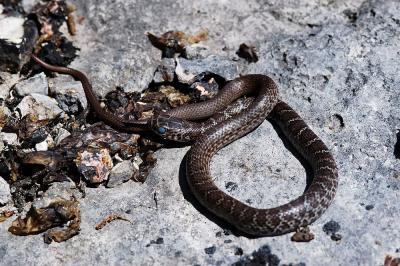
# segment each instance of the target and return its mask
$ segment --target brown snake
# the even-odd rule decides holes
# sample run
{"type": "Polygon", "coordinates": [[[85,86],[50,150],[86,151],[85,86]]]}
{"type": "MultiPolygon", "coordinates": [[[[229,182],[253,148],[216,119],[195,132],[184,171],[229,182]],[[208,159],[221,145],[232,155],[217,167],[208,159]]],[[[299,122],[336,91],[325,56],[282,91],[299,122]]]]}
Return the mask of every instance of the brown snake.
{"type": "MultiPolygon", "coordinates": [[[[224,86],[217,96],[208,101],[179,107],[157,115],[150,121],[149,125],[153,131],[165,138],[180,141],[196,140],[187,155],[187,180],[192,192],[200,203],[216,215],[224,219],[246,233],[258,236],[271,236],[284,234],[308,225],[318,219],[331,203],[335,195],[338,183],[338,174],[335,162],[327,147],[292,108],[278,98],[278,90],[276,84],[269,77],[262,75],[248,75],[235,79],[224,86]],[[314,176],[311,183],[302,195],[288,203],[278,207],[267,209],[257,209],[243,203],[226,194],[216,186],[210,173],[210,162],[215,153],[225,146],[251,131],[263,122],[267,117],[275,122],[298,152],[306,159],[311,166],[314,176]],[[189,121],[207,118],[219,111],[238,98],[247,93],[257,93],[256,97],[244,111],[237,113],[215,125],[207,126],[189,121]]],[[[92,106],[98,104],[87,78],[79,71],[71,73],[71,69],[51,66],[34,57],[40,65],[50,70],[62,73],[70,74],[82,81],[85,92],[89,102],[99,116],[111,125],[121,129],[143,130],[141,121],[128,122],[118,120],[112,121],[115,117],[111,113],[107,115],[99,114],[105,111],[101,108],[97,110],[92,106]]]]}

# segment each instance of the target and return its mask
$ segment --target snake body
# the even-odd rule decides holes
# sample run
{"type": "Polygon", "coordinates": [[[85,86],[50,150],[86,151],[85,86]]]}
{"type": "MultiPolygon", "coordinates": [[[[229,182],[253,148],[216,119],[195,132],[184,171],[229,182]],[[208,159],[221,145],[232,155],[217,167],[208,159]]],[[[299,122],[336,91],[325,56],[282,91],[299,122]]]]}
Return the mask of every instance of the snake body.
{"type": "Polygon", "coordinates": [[[153,126],[155,130],[162,128],[166,129],[163,135],[175,140],[179,137],[183,141],[193,138],[197,138],[188,153],[187,160],[187,180],[192,192],[200,203],[216,215],[224,219],[242,231],[252,235],[261,236],[271,236],[284,234],[308,225],[317,220],[329,206],[335,195],[338,183],[338,174],[336,165],[333,157],[323,141],[312,131],[298,114],[288,105],[282,101],[278,100],[277,85],[269,78],[262,75],[247,75],[234,80],[226,85],[210,107],[203,103],[195,105],[179,107],[165,113],[166,118],[158,117],[154,118],[153,126]],[[304,193],[299,197],[288,203],[278,207],[267,209],[261,209],[255,208],[241,202],[220,190],[215,184],[210,173],[210,163],[212,158],[220,149],[249,132],[262,123],[267,117],[276,122],[286,137],[297,150],[310,164],[314,175],[312,182],[304,193]],[[202,118],[213,113],[221,107],[229,104],[234,97],[224,100],[224,95],[232,95],[229,91],[233,91],[236,96],[251,92],[258,91],[258,95],[246,110],[215,126],[203,130],[187,120],[195,120],[199,118],[195,115],[200,113],[202,118]]]}
{"type": "Polygon", "coordinates": [[[243,76],[227,83],[217,96],[208,101],[179,107],[159,114],[145,124],[147,128],[143,127],[143,121],[124,121],[103,109],[97,101],[87,77],[82,73],[74,69],[49,65],[32,55],[34,60],[46,69],[60,73],[69,74],[81,81],[86,95],[91,106],[100,119],[112,126],[126,131],[137,132],[150,129],[165,138],[180,141],[196,140],[187,154],[187,180],[192,192],[200,203],[216,215],[226,220],[244,232],[258,236],[269,236],[285,234],[310,224],[320,217],[329,206],[335,195],[338,183],[338,174],[335,162],[327,147],[292,108],[278,98],[278,89],[273,80],[263,75],[251,75],[243,76]],[[310,185],[302,195],[290,202],[278,207],[267,209],[257,209],[241,202],[221,191],[214,183],[210,171],[210,163],[212,158],[220,149],[251,131],[263,122],[267,117],[275,121],[287,138],[312,167],[314,176],[310,185]],[[258,94],[251,102],[247,101],[244,108],[231,108],[231,114],[226,117],[216,119],[209,123],[197,123],[192,121],[208,118],[219,112],[238,98],[249,93],[258,94]]]}

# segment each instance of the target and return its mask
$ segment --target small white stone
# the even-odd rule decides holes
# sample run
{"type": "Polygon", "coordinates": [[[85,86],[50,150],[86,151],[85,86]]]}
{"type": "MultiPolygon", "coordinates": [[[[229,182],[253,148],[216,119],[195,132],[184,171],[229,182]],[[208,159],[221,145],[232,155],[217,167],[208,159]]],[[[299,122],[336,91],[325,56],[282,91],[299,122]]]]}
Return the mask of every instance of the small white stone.
{"type": "Polygon", "coordinates": [[[0,98],[2,99],[6,99],[9,95],[10,88],[17,83],[19,79],[20,79],[19,74],[11,74],[7,72],[0,72],[0,76],[2,80],[2,82],[0,82],[0,98]]]}
{"type": "Polygon", "coordinates": [[[186,71],[187,70],[183,69],[179,61],[179,59],[176,59],[176,67],[175,72],[179,80],[184,83],[188,83],[188,84],[192,83],[195,78],[195,75],[186,71]]]}
{"type": "Polygon", "coordinates": [[[1,177],[0,178],[0,206],[4,206],[5,205],[11,200],[11,196],[10,187],[8,183],[1,177]]]}
{"type": "Polygon", "coordinates": [[[24,21],[25,23],[25,19],[21,17],[16,17],[8,16],[10,17],[6,17],[0,18],[0,39],[3,39],[15,44],[20,44],[22,41],[24,31],[23,26],[24,21]]]}
{"type": "Polygon", "coordinates": [[[2,140],[5,144],[15,146],[19,145],[18,137],[17,134],[14,133],[0,132],[0,136],[2,140]]]}
{"type": "Polygon", "coordinates": [[[25,12],[28,13],[30,12],[32,8],[36,3],[36,1],[34,0],[23,0],[21,1],[22,5],[22,6],[25,12]]]}
{"type": "Polygon", "coordinates": [[[54,146],[54,141],[53,139],[49,134],[45,140],[41,142],[36,144],[35,147],[36,150],[39,151],[47,151],[49,147],[50,147],[50,148],[54,146]]]}
{"type": "Polygon", "coordinates": [[[135,168],[138,170],[140,165],[144,162],[143,161],[139,155],[136,155],[134,158],[133,163],[135,168]]]}
{"type": "Polygon", "coordinates": [[[63,128],[61,128],[58,130],[58,134],[55,139],[55,144],[58,145],[59,145],[62,140],[71,135],[71,133],[67,130],[63,128]]]}

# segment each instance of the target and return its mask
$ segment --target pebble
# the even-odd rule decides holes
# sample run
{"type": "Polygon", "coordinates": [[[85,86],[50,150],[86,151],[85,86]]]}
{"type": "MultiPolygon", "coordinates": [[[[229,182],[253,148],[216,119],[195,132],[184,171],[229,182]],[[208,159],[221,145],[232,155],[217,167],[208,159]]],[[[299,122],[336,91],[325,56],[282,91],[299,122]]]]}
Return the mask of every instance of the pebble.
{"type": "Polygon", "coordinates": [[[36,150],[39,151],[46,151],[50,148],[54,147],[54,141],[53,139],[49,134],[46,139],[41,142],[36,144],[35,147],[36,150]]]}
{"type": "Polygon", "coordinates": [[[43,72],[41,73],[36,75],[32,77],[25,80],[23,80],[15,85],[15,89],[17,94],[20,96],[26,96],[32,93],[35,93],[44,95],[48,95],[48,84],[46,76],[43,72]]]}
{"type": "Polygon", "coordinates": [[[22,0],[21,3],[23,8],[25,12],[29,13],[32,8],[36,3],[36,1],[34,0],[22,0]]]}
{"type": "Polygon", "coordinates": [[[18,137],[17,134],[14,133],[0,132],[0,137],[3,142],[8,145],[15,146],[19,145],[18,137]]]}
{"type": "Polygon", "coordinates": [[[79,104],[84,109],[86,109],[88,105],[87,101],[81,82],[75,81],[72,77],[68,76],[58,76],[49,82],[50,91],[54,93],[61,107],[65,111],[69,111],[74,113],[78,111],[79,107],[75,105],[79,104]],[[68,99],[68,102],[65,100],[68,99]]]}
{"type": "Polygon", "coordinates": [[[55,142],[56,146],[59,145],[62,140],[71,135],[71,133],[67,130],[63,128],[60,128],[58,131],[57,136],[55,138],[55,142]]]}
{"type": "Polygon", "coordinates": [[[22,41],[23,36],[24,32],[23,25],[25,19],[21,17],[15,17],[11,16],[7,17],[1,17],[0,15],[0,29],[2,29],[0,32],[0,39],[6,40],[10,43],[16,44],[20,44],[22,41]]]}
{"type": "Polygon", "coordinates": [[[17,14],[10,14],[11,12],[4,11],[4,13],[8,13],[7,15],[0,11],[0,71],[6,71],[12,73],[18,73],[21,67],[21,46],[23,46],[24,27],[25,19],[17,14]]]}
{"type": "Polygon", "coordinates": [[[1,177],[0,178],[0,206],[4,206],[5,205],[11,200],[11,196],[10,187],[8,183],[1,177]]]}
{"type": "Polygon", "coordinates": [[[22,118],[28,114],[35,116],[39,120],[51,120],[55,118],[63,112],[58,105],[57,101],[45,95],[34,93],[30,94],[32,95],[25,96],[17,106],[16,109],[19,109],[22,118]]]}
{"type": "Polygon", "coordinates": [[[128,160],[125,160],[115,165],[112,169],[110,173],[106,187],[110,187],[109,188],[117,186],[129,180],[133,175],[135,171],[138,171],[134,166],[132,162],[128,160]]]}
{"type": "Polygon", "coordinates": [[[19,74],[13,74],[6,72],[1,72],[0,70],[0,99],[6,99],[9,95],[10,88],[16,84],[18,82],[19,78],[19,74]]]}

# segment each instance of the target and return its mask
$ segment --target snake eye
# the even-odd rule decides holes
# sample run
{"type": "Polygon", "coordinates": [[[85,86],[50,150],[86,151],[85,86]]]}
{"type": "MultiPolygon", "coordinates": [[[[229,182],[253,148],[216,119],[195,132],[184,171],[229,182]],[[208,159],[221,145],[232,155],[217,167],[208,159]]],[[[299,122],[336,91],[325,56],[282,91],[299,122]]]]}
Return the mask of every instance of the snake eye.
{"type": "Polygon", "coordinates": [[[161,134],[165,134],[167,130],[165,127],[159,127],[158,129],[158,133],[161,134]]]}

